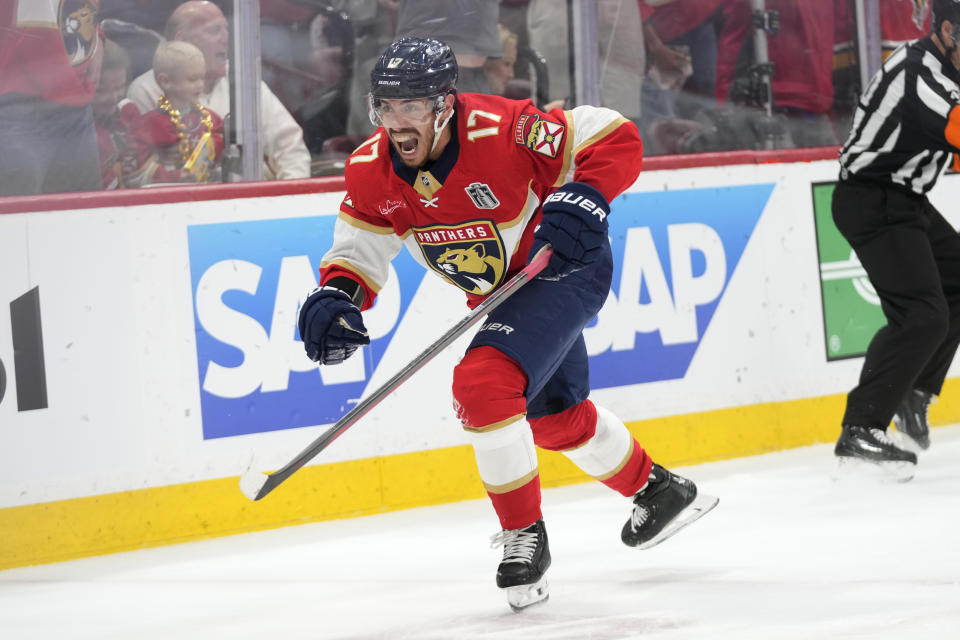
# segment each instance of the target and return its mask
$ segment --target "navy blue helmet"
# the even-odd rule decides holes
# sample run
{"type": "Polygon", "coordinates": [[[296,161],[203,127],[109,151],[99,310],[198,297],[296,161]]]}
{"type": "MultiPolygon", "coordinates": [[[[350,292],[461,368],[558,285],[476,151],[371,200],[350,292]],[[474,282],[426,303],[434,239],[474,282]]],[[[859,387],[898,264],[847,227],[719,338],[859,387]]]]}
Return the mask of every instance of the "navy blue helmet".
{"type": "Polygon", "coordinates": [[[429,38],[406,37],[395,41],[388,47],[376,62],[371,72],[371,96],[375,102],[381,99],[408,99],[427,98],[444,95],[454,92],[458,78],[458,65],[454,54],[450,47],[441,41],[429,38]]]}

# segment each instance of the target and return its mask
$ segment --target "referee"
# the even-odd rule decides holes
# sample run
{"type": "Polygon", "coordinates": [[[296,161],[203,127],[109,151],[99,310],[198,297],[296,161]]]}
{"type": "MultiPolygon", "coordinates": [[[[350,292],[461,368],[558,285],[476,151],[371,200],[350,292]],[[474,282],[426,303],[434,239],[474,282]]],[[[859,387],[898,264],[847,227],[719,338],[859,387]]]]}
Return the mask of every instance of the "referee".
{"type": "Polygon", "coordinates": [[[912,479],[917,460],[915,451],[929,447],[928,405],[939,394],[960,340],[960,236],[925,197],[948,165],[960,166],[960,106],[960,0],[933,0],[932,34],[899,48],[889,56],[860,98],[849,137],[840,152],[840,180],[833,194],[832,213],[836,226],[852,246],[878,294],[888,323],[876,333],[867,350],[857,386],[849,393],[835,452],[841,465],[854,459],[876,464],[903,481],[912,479]],[[892,418],[904,437],[896,445],[885,433],[892,418]]]}

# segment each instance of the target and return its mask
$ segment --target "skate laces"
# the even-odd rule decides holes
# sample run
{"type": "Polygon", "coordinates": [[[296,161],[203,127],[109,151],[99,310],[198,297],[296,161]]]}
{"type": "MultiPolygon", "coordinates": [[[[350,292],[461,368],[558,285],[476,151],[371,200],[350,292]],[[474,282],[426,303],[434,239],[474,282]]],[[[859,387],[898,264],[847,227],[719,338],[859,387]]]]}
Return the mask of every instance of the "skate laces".
{"type": "Polygon", "coordinates": [[[878,442],[896,447],[895,443],[891,440],[885,430],[880,428],[870,428],[869,430],[873,435],[878,442]]]}
{"type": "MultiPolygon", "coordinates": [[[[651,514],[650,510],[645,506],[635,502],[631,517],[630,523],[633,531],[637,531],[649,518],[651,514]]],[[[655,464],[649,474],[647,482],[637,494],[638,497],[642,495],[655,484],[661,483],[664,479],[655,464]]]]}
{"type": "Polygon", "coordinates": [[[536,529],[529,531],[519,529],[515,530],[504,530],[492,536],[490,540],[490,548],[504,547],[503,562],[531,562],[538,543],[538,535],[536,529]]]}
{"type": "Polygon", "coordinates": [[[636,531],[650,518],[650,511],[644,506],[635,504],[634,508],[631,514],[631,526],[634,531],[636,531]]]}

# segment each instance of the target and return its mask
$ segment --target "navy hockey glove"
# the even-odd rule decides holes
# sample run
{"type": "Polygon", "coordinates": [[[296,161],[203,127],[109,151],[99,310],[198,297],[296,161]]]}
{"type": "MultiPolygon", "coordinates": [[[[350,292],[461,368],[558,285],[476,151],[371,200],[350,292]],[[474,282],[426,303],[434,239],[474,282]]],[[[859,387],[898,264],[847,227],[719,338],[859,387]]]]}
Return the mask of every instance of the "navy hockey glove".
{"type": "Polygon", "coordinates": [[[327,365],[339,364],[351,356],[359,346],[368,345],[370,341],[359,310],[346,293],[339,289],[327,286],[315,289],[300,308],[298,327],[307,355],[312,361],[327,365]]]}
{"type": "Polygon", "coordinates": [[[547,197],[542,207],[542,221],[534,231],[534,241],[528,256],[528,263],[545,243],[552,244],[553,254],[548,264],[537,277],[548,280],[557,280],[586,266],[600,255],[608,240],[608,219],[609,205],[601,193],[589,185],[579,182],[569,182],[547,197]]]}

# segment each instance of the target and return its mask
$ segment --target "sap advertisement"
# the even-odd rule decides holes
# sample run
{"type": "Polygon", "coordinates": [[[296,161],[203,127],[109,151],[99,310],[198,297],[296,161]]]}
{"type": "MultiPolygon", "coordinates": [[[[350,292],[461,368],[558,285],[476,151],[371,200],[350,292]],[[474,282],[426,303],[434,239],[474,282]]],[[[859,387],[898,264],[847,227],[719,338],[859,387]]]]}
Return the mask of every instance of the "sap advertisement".
{"type": "MultiPolygon", "coordinates": [[[[317,283],[317,266],[331,239],[335,216],[194,225],[187,227],[204,439],[334,423],[362,396],[423,278],[432,277],[403,250],[393,262],[390,281],[364,318],[372,344],[338,367],[319,367],[305,357],[296,324],[299,306],[317,283]]],[[[610,296],[597,319],[584,331],[591,360],[591,385],[596,389],[684,377],[773,190],[772,184],[625,194],[612,203],[610,234],[616,265],[610,296]]]]}

